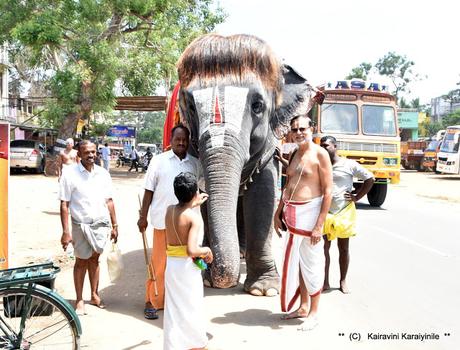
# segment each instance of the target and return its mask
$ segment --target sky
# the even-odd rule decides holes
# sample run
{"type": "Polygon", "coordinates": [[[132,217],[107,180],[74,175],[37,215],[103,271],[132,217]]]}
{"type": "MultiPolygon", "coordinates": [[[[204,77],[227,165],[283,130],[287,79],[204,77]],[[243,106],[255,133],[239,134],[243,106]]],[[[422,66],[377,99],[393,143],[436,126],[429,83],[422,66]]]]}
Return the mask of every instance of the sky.
{"type": "MultiPolygon", "coordinates": [[[[409,85],[410,93],[405,96],[408,100],[418,97],[423,105],[433,98],[460,87],[455,84],[460,81],[460,32],[458,25],[460,10],[460,1],[454,0],[419,1],[399,0],[374,1],[366,0],[216,0],[228,15],[224,23],[217,26],[215,32],[224,35],[245,33],[257,36],[267,42],[281,59],[307,78],[312,85],[317,86],[326,82],[343,79],[353,68],[364,62],[375,63],[387,53],[393,51],[414,61],[413,71],[425,78],[409,85]]],[[[377,76],[369,76],[374,81],[386,83],[385,79],[377,76]]]]}

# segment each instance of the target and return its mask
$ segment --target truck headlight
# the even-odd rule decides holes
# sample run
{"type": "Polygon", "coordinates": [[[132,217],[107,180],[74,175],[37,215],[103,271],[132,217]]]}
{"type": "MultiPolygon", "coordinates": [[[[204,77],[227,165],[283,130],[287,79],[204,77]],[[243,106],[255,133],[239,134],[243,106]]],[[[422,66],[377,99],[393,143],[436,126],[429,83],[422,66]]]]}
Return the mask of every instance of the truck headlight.
{"type": "Polygon", "coordinates": [[[384,165],[394,166],[397,165],[397,158],[383,158],[383,161],[384,165]]]}

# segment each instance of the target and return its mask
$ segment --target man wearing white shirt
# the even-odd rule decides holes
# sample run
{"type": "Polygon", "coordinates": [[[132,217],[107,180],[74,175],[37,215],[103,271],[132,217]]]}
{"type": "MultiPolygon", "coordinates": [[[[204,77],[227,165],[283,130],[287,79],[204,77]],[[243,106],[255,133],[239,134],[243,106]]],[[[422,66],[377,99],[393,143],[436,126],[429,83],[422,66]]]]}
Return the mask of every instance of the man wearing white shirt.
{"type": "Polygon", "coordinates": [[[104,146],[101,150],[101,156],[103,163],[103,167],[108,171],[109,171],[110,157],[110,149],[107,142],[104,146]]]}
{"type": "Polygon", "coordinates": [[[115,243],[118,237],[117,222],[114,205],[112,198],[112,183],[109,173],[104,169],[94,164],[96,153],[96,144],[84,139],[78,146],[78,155],[81,159],[80,163],[70,165],[63,170],[60,183],[60,213],[62,228],[61,244],[65,252],[70,242],[74,247],[74,254],[76,258],[74,269],[74,281],[76,293],[76,302],[75,307],[78,314],[85,314],[85,308],[82,295],[85,276],[88,269],[91,288],[91,304],[101,308],[105,308],[98,293],[99,275],[99,257],[102,252],[109,235],[115,243]],[[69,211],[72,221],[72,233],[69,229],[69,211]]]}
{"type": "Polygon", "coordinates": [[[150,223],[153,227],[154,231],[153,245],[151,257],[151,263],[155,272],[156,284],[158,295],[155,295],[155,289],[154,282],[149,279],[146,282],[146,290],[144,316],[148,319],[154,319],[158,318],[157,310],[164,309],[164,273],[166,265],[166,241],[165,218],[166,210],[169,206],[177,203],[177,199],[174,193],[173,182],[175,177],[182,172],[192,172],[198,179],[200,175],[200,165],[198,159],[188,154],[187,151],[189,144],[190,131],[183,125],[178,125],[171,130],[171,150],[163,153],[152,158],[146,174],[144,195],[138,223],[139,230],[143,233],[146,229],[148,224],[147,216],[150,209],[150,223]]]}

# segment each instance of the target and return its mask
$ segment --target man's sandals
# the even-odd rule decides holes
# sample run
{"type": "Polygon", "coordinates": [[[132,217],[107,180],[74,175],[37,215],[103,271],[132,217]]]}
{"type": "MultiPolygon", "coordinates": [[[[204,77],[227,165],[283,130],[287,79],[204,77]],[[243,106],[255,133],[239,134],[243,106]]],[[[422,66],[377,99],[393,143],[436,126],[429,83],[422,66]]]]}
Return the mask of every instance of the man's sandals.
{"type": "Polygon", "coordinates": [[[145,318],[150,320],[157,319],[159,318],[158,314],[158,310],[154,308],[145,308],[144,311],[144,316],[145,318]]]}

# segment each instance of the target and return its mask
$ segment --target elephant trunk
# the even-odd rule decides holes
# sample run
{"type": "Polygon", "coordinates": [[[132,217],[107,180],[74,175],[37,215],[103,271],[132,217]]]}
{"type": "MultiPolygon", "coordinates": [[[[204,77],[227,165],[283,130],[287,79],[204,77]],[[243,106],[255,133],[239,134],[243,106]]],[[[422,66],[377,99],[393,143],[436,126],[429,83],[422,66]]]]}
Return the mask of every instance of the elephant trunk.
{"type": "Polygon", "coordinates": [[[231,149],[226,149],[215,152],[210,151],[202,153],[203,157],[204,175],[206,182],[206,190],[209,195],[207,207],[208,209],[208,233],[210,244],[214,257],[214,261],[211,268],[211,277],[213,286],[219,288],[228,288],[237,285],[239,276],[239,271],[240,259],[236,218],[237,204],[241,173],[243,166],[243,162],[235,151],[231,149]]]}

